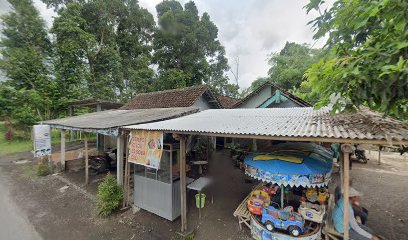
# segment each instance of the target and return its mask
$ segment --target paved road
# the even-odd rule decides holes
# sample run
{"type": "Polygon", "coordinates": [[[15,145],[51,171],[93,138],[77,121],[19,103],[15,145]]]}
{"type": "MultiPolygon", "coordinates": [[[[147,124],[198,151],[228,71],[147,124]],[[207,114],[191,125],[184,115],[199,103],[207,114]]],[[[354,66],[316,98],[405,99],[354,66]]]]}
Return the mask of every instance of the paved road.
{"type": "Polygon", "coordinates": [[[4,177],[1,177],[2,173],[0,168],[0,240],[40,240],[41,238],[22,211],[18,208],[11,198],[9,190],[5,181],[4,177]]]}

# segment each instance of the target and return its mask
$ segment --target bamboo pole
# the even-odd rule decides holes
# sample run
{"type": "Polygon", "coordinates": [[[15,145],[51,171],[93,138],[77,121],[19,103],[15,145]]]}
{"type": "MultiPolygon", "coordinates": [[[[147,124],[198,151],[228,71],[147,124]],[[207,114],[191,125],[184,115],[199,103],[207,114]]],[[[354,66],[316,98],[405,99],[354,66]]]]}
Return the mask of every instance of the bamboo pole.
{"type": "Polygon", "coordinates": [[[123,169],[124,171],[123,165],[124,159],[123,155],[124,147],[124,136],[120,134],[117,137],[117,157],[116,155],[117,163],[117,181],[118,185],[123,187],[123,169]]]}
{"type": "Polygon", "coordinates": [[[350,212],[349,211],[349,185],[350,181],[349,170],[349,163],[350,159],[349,158],[350,155],[348,154],[352,152],[352,148],[351,145],[346,144],[342,145],[342,149],[344,161],[343,169],[344,171],[343,189],[344,205],[344,216],[343,220],[344,232],[344,240],[348,240],[349,238],[349,216],[350,212]]]}
{"type": "Polygon", "coordinates": [[[124,190],[124,194],[123,207],[127,207],[128,203],[128,179],[129,181],[128,174],[128,167],[129,169],[128,162],[128,157],[129,147],[128,134],[125,135],[126,153],[125,166],[124,187],[123,185],[124,190]]]}
{"type": "Polygon", "coordinates": [[[180,183],[181,203],[181,232],[183,232],[187,230],[187,216],[186,211],[187,207],[186,200],[186,169],[185,171],[186,163],[186,140],[185,136],[182,135],[180,139],[180,183]]]}
{"type": "Polygon", "coordinates": [[[88,185],[89,181],[89,171],[88,166],[89,166],[88,149],[88,138],[86,133],[84,131],[84,143],[85,159],[85,185],[88,185]]]}
{"type": "Polygon", "coordinates": [[[65,134],[65,129],[61,129],[60,134],[61,132],[61,144],[60,155],[61,171],[65,171],[65,151],[66,147],[65,134]]]}

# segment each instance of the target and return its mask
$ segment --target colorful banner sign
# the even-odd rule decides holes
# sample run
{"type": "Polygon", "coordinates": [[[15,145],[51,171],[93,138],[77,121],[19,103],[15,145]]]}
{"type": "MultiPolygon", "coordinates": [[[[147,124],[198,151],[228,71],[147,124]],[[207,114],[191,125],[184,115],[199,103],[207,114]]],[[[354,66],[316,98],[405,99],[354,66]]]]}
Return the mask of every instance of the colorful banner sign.
{"type": "Polygon", "coordinates": [[[34,125],[33,127],[34,141],[34,157],[41,157],[51,155],[51,133],[50,126],[48,125],[34,125]]]}
{"type": "Polygon", "coordinates": [[[152,168],[159,169],[160,165],[160,160],[162,155],[163,147],[163,133],[164,132],[160,131],[135,130],[130,132],[129,149],[129,157],[128,161],[137,164],[152,168]]]}

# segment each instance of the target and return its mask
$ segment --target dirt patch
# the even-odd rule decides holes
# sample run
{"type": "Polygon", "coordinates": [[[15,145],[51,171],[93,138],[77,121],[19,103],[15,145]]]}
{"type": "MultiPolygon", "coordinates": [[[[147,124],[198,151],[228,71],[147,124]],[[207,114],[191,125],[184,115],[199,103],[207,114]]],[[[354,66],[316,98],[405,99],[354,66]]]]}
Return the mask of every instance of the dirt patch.
{"type": "MultiPolygon", "coordinates": [[[[21,207],[43,239],[181,239],[177,233],[180,227],[180,219],[171,222],[141,209],[133,215],[131,210],[116,213],[107,218],[100,218],[96,216],[94,210],[96,189],[104,175],[91,176],[89,186],[83,187],[84,176],[82,172],[68,172],[63,174],[44,177],[35,176],[32,162],[17,164],[12,162],[25,159],[21,156],[14,156],[10,158],[0,158],[0,163],[4,163],[1,168],[1,178],[7,178],[12,184],[11,191],[17,205],[21,207]]],[[[371,152],[373,156],[369,155],[371,159],[367,164],[354,163],[351,173],[354,187],[364,194],[362,204],[370,211],[367,225],[388,239],[408,239],[408,211],[404,204],[408,199],[407,191],[408,162],[396,153],[384,153],[381,166],[377,165],[375,152],[371,152]]],[[[195,192],[189,192],[187,197],[188,203],[188,222],[189,230],[194,232],[195,239],[250,239],[250,231],[246,227],[240,232],[237,219],[232,214],[241,201],[249,192],[254,183],[246,183],[244,173],[233,166],[228,152],[217,152],[214,160],[210,166],[215,179],[215,188],[205,192],[209,201],[214,194],[214,203],[207,201],[200,220],[198,216],[198,211],[195,206],[194,197],[195,192]]]]}

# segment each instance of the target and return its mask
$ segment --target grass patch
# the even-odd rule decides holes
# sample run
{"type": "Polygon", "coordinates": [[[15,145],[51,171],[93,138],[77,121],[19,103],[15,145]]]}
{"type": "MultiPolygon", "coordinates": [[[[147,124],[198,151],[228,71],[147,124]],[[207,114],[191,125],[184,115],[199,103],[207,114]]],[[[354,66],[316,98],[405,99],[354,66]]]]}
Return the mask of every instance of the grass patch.
{"type": "MultiPolygon", "coordinates": [[[[33,150],[33,141],[30,139],[21,139],[10,141],[6,140],[5,136],[6,130],[5,123],[0,121],[0,155],[5,155],[15,153],[31,151],[33,150]]],[[[51,140],[52,144],[60,143],[60,131],[52,128],[51,133],[51,140]]]]}
{"type": "Polygon", "coordinates": [[[25,140],[21,140],[7,141],[5,137],[6,130],[4,122],[0,122],[0,155],[6,155],[6,154],[22,152],[31,151],[33,148],[32,141],[29,139],[25,140]]]}

